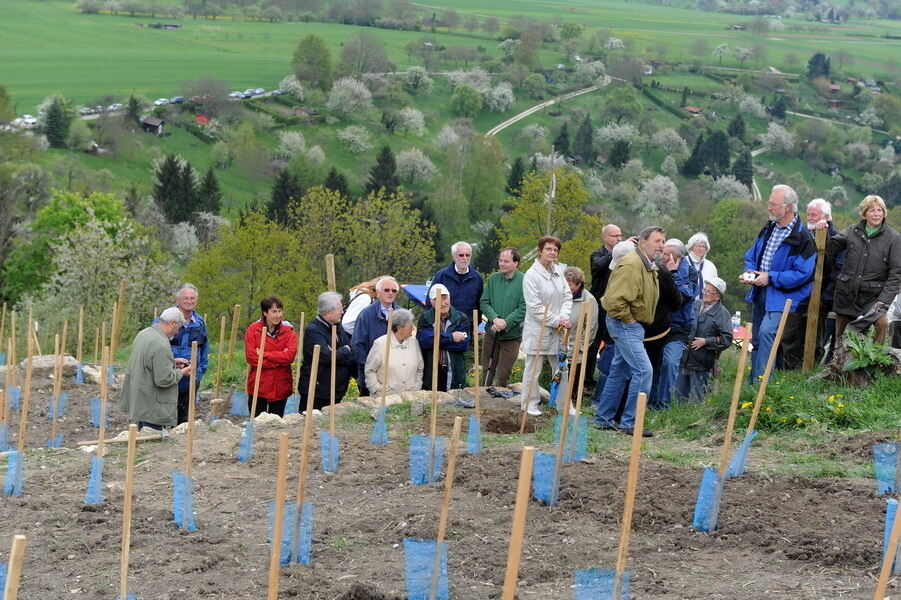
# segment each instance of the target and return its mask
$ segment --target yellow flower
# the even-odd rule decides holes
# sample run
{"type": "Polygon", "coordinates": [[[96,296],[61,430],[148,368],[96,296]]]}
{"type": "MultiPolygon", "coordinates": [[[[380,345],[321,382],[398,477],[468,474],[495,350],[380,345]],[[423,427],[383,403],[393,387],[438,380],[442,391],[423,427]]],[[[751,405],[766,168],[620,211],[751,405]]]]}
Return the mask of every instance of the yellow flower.
{"type": "Polygon", "coordinates": [[[837,403],[838,408],[844,408],[845,405],[841,403],[839,403],[838,405],[837,403]]]}
{"type": "Polygon", "coordinates": [[[795,399],[795,396],[789,396],[786,398],[791,399],[795,399]]]}
{"type": "Polygon", "coordinates": [[[753,402],[744,402],[743,404],[742,402],[741,409],[743,410],[751,406],[753,406],[753,402]]]}
{"type": "Polygon", "coordinates": [[[787,422],[787,418],[785,417],[783,417],[779,419],[779,421],[785,423],[783,422],[787,422]]]}
{"type": "Polygon", "coordinates": [[[778,381],[773,383],[775,384],[773,385],[779,385],[782,383],[778,381]]]}
{"type": "Polygon", "coordinates": [[[838,398],[841,398],[845,396],[842,395],[840,394],[835,396],[838,398]]]}
{"type": "Polygon", "coordinates": [[[772,407],[769,407],[769,406],[765,408],[765,412],[770,412],[772,409],[772,407]]]}
{"type": "Polygon", "coordinates": [[[802,424],[804,422],[803,419],[799,418],[796,418],[795,422],[797,423],[795,424],[802,424]]]}
{"type": "Polygon", "coordinates": [[[835,401],[835,397],[834,395],[830,395],[827,400],[829,403],[833,403],[835,401]]]}

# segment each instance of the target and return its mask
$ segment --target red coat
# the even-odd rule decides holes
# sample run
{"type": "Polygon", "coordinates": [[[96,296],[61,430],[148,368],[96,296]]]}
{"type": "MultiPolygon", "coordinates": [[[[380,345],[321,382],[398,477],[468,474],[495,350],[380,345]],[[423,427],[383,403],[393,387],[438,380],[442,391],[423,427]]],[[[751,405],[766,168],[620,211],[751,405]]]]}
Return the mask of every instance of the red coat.
{"type": "MultiPolygon", "coordinates": [[[[292,325],[287,321],[283,321],[275,335],[267,334],[264,352],[258,397],[267,401],[282,401],[292,394],[293,382],[291,366],[295,359],[297,351],[297,337],[292,325]]],[[[249,325],[245,334],[245,354],[249,370],[247,377],[247,395],[252,398],[255,383],[261,332],[265,329],[262,318],[249,325]]]]}

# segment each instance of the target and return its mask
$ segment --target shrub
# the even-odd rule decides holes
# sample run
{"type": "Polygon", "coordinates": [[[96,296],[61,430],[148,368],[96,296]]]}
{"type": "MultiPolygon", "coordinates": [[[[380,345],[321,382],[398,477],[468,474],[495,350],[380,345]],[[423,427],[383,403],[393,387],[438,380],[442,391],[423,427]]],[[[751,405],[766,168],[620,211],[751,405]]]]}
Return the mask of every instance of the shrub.
{"type": "Polygon", "coordinates": [[[374,146],[370,132],[362,126],[357,125],[353,125],[345,128],[337,134],[338,139],[347,144],[349,149],[353,153],[358,154],[372,150],[374,146]]]}

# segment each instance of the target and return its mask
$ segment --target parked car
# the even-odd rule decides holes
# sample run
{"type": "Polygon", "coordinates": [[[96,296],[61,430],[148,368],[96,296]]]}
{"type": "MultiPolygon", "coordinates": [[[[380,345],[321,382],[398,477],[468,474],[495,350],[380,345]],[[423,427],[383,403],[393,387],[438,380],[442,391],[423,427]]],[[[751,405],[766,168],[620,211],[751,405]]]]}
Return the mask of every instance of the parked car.
{"type": "Polygon", "coordinates": [[[22,124],[26,127],[31,128],[37,126],[37,120],[33,115],[25,114],[20,117],[22,124]]]}
{"type": "Polygon", "coordinates": [[[243,98],[244,96],[243,92],[238,91],[234,91],[228,94],[229,98],[243,98]]]}
{"type": "Polygon", "coordinates": [[[265,89],[263,88],[257,88],[253,90],[255,95],[260,95],[265,93],[265,89]]]}
{"type": "Polygon", "coordinates": [[[256,91],[254,88],[248,88],[250,89],[246,89],[243,93],[243,98],[251,98],[255,95],[256,91]]]}
{"type": "Polygon", "coordinates": [[[119,103],[110,104],[107,108],[108,111],[113,112],[119,111],[123,109],[123,104],[119,103]]]}
{"type": "Polygon", "coordinates": [[[156,100],[152,103],[156,106],[164,106],[169,104],[170,102],[168,99],[164,98],[160,98],[156,100]]]}
{"type": "Polygon", "coordinates": [[[271,94],[274,95],[278,96],[283,95],[286,93],[285,90],[279,88],[272,91],[271,94]]]}
{"type": "Polygon", "coordinates": [[[85,116],[90,115],[94,113],[94,109],[90,107],[83,107],[78,109],[78,113],[83,116],[85,116]]]}
{"type": "Polygon", "coordinates": [[[181,104],[185,102],[185,98],[181,96],[176,96],[172,98],[168,101],[172,104],[181,104]]]}

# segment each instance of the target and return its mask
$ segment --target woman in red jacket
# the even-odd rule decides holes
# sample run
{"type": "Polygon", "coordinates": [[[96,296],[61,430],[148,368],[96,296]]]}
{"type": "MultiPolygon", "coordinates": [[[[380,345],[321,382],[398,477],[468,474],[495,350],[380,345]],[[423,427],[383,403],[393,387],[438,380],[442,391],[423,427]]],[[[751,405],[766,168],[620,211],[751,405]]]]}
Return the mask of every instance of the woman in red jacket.
{"type": "Polygon", "coordinates": [[[245,354],[249,367],[247,379],[248,411],[252,409],[253,395],[258,362],[258,354],[262,333],[265,329],[267,337],[264,348],[256,412],[254,417],[266,412],[283,416],[288,396],[291,395],[293,381],[291,367],[297,353],[297,337],[292,325],[288,321],[282,320],[283,306],[282,302],[277,296],[270,296],[261,300],[262,317],[248,326],[245,335],[245,354]]]}

